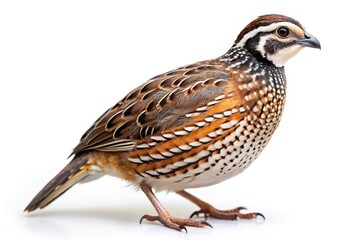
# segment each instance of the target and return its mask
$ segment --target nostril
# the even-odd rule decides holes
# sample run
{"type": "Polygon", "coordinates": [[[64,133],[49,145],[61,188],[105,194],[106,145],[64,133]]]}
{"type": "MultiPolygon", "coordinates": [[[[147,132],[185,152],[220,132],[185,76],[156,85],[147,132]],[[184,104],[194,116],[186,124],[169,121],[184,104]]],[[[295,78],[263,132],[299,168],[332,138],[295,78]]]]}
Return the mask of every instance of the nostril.
{"type": "Polygon", "coordinates": [[[311,35],[305,32],[304,34],[305,38],[309,39],[310,37],[311,39],[311,35]]]}

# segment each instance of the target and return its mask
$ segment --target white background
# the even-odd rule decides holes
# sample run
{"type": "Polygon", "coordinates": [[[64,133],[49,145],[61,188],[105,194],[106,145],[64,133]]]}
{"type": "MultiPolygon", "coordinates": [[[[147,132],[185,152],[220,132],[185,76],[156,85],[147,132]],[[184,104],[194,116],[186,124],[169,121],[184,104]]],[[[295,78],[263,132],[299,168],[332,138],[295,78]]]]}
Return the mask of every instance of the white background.
{"type": "MultiPolygon", "coordinates": [[[[360,168],[358,152],[359,146],[359,29],[355,1],[326,2],[322,1],[160,1],[36,1],[0,1],[0,52],[1,156],[0,239],[139,239],[322,239],[359,239],[359,198],[360,168]],[[141,215],[156,213],[143,193],[135,191],[124,182],[116,178],[106,177],[88,184],[77,185],[46,209],[29,214],[21,212],[31,199],[67,162],[66,158],[83,133],[100,114],[119,100],[129,91],[151,77],[183,65],[220,56],[229,48],[242,28],[257,16],[269,13],[280,13],[296,18],[322,43],[322,50],[306,49],[287,63],[286,69],[288,81],[288,99],[282,123],[266,149],[256,162],[242,174],[221,184],[189,191],[223,209],[246,205],[249,210],[262,212],[267,218],[263,224],[243,220],[232,222],[209,219],[215,229],[202,229],[188,228],[188,235],[168,229],[156,223],[138,223],[141,215]]],[[[158,197],[172,214],[179,217],[187,217],[198,208],[175,194],[159,193],[158,197]]]]}

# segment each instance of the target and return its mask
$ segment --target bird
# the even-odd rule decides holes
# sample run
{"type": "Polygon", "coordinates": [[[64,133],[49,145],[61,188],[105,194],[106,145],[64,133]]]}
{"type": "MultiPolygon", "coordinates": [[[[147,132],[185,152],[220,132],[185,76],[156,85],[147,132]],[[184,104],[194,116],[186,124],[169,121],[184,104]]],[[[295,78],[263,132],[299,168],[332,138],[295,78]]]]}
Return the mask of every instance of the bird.
{"type": "Polygon", "coordinates": [[[277,14],[266,14],[258,17],[247,25],[239,34],[230,49],[218,58],[198,62],[175,69],[151,78],[133,90],[97,119],[83,135],[71,154],[69,163],[33,198],[24,211],[30,212],[47,206],[77,183],[93,181],[105,175],[110,175],[123,179],[143,192],[156,210],[157,215],[144,215],[140,221],[157,221],[166,227],[180,231],[187,231],[187,227],[213,227],[207,222],[207,218],[228,219],[226,220],[266,218],[259,212],[244,212],[242,207],[229,210],[220,210],[188,192],[187,189],[203,187],[217,184],[237,175],[251,165],[268,143],[279,124],[283,112],[286,99],[286,80],[284,66],[287,61],[305,47],[321,49],[320,42],[313,36],[296,20],[288,16],[277,14]],[[174,192],[201,208],[186,219],[174,217],[165,209],[154,194],[160,191],[174,192]],[[204,221],[192,216],[205,216],[204,221]]]}

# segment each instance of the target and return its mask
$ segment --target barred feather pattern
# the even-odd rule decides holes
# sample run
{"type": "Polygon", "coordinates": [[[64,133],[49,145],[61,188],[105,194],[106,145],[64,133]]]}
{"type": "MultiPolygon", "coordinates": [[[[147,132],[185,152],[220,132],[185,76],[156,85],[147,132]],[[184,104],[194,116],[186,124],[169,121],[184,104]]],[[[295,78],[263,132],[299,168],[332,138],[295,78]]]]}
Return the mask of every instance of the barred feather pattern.
{"type": "Polygon", "coordinates": [[[79,145],[75,148],[74,153],[90,149],[105,151],[118,151],[123,152],[122,156],[128,160],[134,170],[135,178],[139,183],[145,179],[150,185],[159,190],[165,189],[177,191],[187,188],[211,185],[227,179],[241,172],[254,161],[266,145],[277,126],[280,120],[285,100],[286,81],[283,69],[258,61],[244,49],[233,47],[226,54],[219,58],[190,65],[156,76],[134,90],[97,120],[83,136],[79,145]]]}

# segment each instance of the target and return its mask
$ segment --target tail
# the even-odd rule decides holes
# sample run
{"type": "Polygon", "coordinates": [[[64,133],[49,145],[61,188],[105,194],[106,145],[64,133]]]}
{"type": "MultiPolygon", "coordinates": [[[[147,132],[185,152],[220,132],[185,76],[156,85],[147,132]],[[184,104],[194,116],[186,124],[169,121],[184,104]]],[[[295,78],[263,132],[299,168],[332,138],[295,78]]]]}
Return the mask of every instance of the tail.
{"type": "Polygon", "coordinates": [[[85,154],[76,155],[72,161],[60,172],[39,192],[33,199],[25,209],[24,211],[31,212],[38,208],[42,209],[48,205],[68,190],[74,185],[80,181],[86,178],[91,172],[91,164],[88,164],[89,153],[83,153],[85,154]]]}

